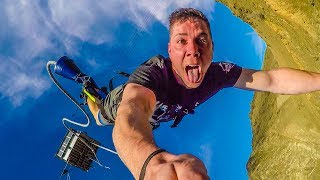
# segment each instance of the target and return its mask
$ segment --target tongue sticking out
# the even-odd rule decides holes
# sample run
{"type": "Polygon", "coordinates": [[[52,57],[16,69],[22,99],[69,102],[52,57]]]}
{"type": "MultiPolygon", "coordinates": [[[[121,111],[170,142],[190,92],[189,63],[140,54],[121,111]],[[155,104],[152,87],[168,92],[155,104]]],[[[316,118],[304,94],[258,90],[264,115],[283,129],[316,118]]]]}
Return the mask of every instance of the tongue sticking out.
{"type": "Polygon", "coordinates": [[[187,66],[187,68],[186,69],[189,82],[193,83],[197,83],[199,79],[199,73],[200,75],[199,70],[199,66],[187,66]]]}

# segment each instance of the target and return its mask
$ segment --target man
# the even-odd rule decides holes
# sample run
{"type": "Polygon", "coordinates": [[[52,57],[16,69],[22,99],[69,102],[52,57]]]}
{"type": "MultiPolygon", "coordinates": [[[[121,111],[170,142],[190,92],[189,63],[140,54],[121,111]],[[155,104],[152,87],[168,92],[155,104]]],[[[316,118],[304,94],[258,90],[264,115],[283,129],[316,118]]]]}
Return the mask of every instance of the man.
{"type": "Polygon", "coordinates": [[[263,91],[285,94],[298,94],[320,90],[320,74],[308,72],[287,68],[283,68],[267,71],[260,71],[245,69],[230,63],[212,63],[214,45],[208,20],[200,11],[190,8],[177,9],[170,16],[170,40],[168,44],[168,50],[169,58],[158,56],[152,58],[140,66],[130,77],[126,84],[117,88],[109,94],[104,103],[104,109],[99,109],[96,104],[88,100],[89,107],[99,125],[114,123],[113,140],[117,151],[120,157],[136,179],[173,179],[190,179],[194,180],[209,179],[205,165],[197,158],[189,154],[175,155],[160,149],[153,140],[152,129],[157,128],[162,121],[174,120],[173,128],[179,123],[185,114],[192,114],[195,108],[224,87],[233,87],[250,90],[263,91]],[[105,112],[103,118],[100,111],[105,112]]]}

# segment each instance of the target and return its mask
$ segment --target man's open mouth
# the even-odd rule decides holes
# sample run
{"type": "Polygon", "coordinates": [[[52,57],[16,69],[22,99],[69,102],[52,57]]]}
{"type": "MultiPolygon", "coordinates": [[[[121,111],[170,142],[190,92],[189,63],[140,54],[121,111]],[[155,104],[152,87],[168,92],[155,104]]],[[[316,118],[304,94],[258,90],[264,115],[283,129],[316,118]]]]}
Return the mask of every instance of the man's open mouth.
{"type": "Polygon", "coordinates": [[[201,71],[201,69],[199,65],[189,65],[185,68],[188,78],[189,82],[194,83],[196,83],[200,81],[201,75],[200,77],[201,71]]]}

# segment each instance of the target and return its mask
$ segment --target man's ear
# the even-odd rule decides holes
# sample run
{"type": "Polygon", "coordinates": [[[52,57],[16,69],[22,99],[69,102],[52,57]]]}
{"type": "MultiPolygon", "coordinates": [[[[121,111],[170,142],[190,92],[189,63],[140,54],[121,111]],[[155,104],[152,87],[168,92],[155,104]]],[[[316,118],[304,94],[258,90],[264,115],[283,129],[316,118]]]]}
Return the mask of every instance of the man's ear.
{"type": "Polygon", "coordinates": [[[168,45],[168,53],[170,57],[171,51],[171,47],[169,42],[168,45]]]}

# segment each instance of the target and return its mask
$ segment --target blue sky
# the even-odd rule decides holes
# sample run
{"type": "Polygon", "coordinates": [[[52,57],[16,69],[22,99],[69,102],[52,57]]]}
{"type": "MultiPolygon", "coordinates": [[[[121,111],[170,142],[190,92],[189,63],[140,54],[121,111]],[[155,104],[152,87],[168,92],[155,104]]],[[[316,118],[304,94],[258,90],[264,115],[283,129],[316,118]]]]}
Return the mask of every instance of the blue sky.
{"type": "MultiPolygon", "coordinates": [[[[230,61],[247,68],[260,69],[265,49],[265,44],[252,28],[237,18],[223,5],[210,0],[195,1],[189,0],[176,1],[172,0],[153,1],[147,0],[128,1],[122,0],[84,0],[68,2],[61,0],[37,0],[33,1],[9,0],[1,0],[0,19],[2,28],[0,28],[0,78],[2,82],[0,86],[1,111],[0,138],[2,159],[0,179],[58,179],[65,163],[54,156],[66,132],[60,120],[65,117],[81,122],[86,122],[82,113],[54,86],[46,72],[45,66],[48,60],[56,60],[63,55],[67,55],[75,60],[80,69],[93,77],[99,85],[106,85],[111,77],[115,75],[113,70],[123,70],[129,72],[147,59],[157,54],[167,56],[168,26],[167,20],[170,12],[179,7],[193,7],[202,10],[209,18],[215,43],[214,61],[230,61]]],[[[254,93],[230,88],[222,91],[198,108],[195,114],[186,117],[177,128],[173,129],[169,127],[172,123],[165,123],[153,133],[159,146],[175,154],[184,153],[191,153],[203,160],[212,179],[248,179],[245,167],[251,151],[251,140],[252,136],[249,117],[250,103],[254,93]]],[[[70,172],[71,179],[132,179],[130,173],[117,156],[100,149],[97,154],[100,161],[112,169],[108,170],[94,164],[91,170],[86,173],[73,167],[70,172]]],[[[112,127],[99,127],[92,123],[88,128],[73,127],[79,130],[84,131],[107,147],[114,149],[111,137],[112,127]]],[[[73,96],[78,97],[81,87],[68,80],[59,78],[60,82],[68,89],[73,96]]]]}

